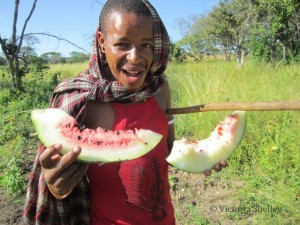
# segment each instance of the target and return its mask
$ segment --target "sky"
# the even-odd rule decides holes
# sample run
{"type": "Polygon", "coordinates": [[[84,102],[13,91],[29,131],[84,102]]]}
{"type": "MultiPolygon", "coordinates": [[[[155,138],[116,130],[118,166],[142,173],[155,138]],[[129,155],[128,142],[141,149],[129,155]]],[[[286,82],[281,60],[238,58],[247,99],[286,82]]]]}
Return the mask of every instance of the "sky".
{"type": "MultiPolygon", "coordinates": [[[[66,39],[79,46],[87,51],[91,51],[91,44],[97,27],[99,14],[103,5],[106,0],[38,0],[35,10],[27,26],[25,33],[32,33],[36,32],[48,33],[66,39]]],[[[172,41],[176,41],[182,38],[176,24],[176,20],[183,18],[187,19],[193,15],[200,15],[207,14],[212,8],[216,4],[217,0],[149,0],[156,9],[164,22],[172,41]]],[[[60,52],[67,57],[69,52],[81,50],[66,42],[45,36],[37,35],[41,43],[35,46],[37,54],[54,51],[60,52]]],[[[11,36],[14,5],[14,0],[0,0],[0,34],[2,38],[8,38],[11,36]]],[[[20,0],[17,33],[20,34],[25,20],[29,13],[34,0],[20,0]]]]}

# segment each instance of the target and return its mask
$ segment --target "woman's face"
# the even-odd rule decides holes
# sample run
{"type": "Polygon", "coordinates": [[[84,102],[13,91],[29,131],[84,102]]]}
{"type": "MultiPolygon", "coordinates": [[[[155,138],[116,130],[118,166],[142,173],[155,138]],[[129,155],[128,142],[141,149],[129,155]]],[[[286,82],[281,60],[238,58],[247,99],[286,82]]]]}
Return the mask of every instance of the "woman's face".
{"type": "Polygon", "coordinates": [[[114,78],[122,83],[129,90],[135,91],[141,88],[152,64],[153,60],[153,45],[154,41],[153,34],[153,21],[151,17],[140,16],[132,13],[125,13],[113,12],[110,16],[106,23],[105,33],[98,32],[98,42],[100,45],[102,51],[106,56],[107,62],[114,78]]]}

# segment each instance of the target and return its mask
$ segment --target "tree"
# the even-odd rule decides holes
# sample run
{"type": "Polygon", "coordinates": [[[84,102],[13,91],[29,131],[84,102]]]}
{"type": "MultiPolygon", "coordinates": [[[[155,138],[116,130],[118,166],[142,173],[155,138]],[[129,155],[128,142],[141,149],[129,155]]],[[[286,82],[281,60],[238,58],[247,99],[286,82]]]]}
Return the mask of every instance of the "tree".
{"type": "Polygon", "coordinates": [[[217,54],[220,51],[212,43],[210,39],[208,38],[201,32],[202,26],[198,26],[200,21],[206,16],[198,16],[194,15],[187,18],[181,18],[176,20],[176,24],[183,38],[175,43],[172,47],[172,53],[177,55],[172,55],[173,59],[180,56],[180,61],[184,61],[189,58],[194,61],[198,61],[202,59],[204,54],[205,55],[217,54]]]}
{"type": "Polygon", "coordinates": [[[30,58],[33,56],[37,56],[36,51],[35,53],[34,45],[38,43],[39,43],[39,39],[34,36],[28,35],[29,36],[24,36],[23,45],[20,49],[19,56],[20,61],[24,66],[27,65],[27,67],[30,63],[30,58]]]}
{"type": "Polygon", "coordinates": [[[48,63],[54,64],[61,63],[65,63],[66,60],[65,59],[62,55],[61,53],[57,52],[46,52],[48,53],[43,53],[40,57],[46,61],[48,63]]]}
{"type": "Polygon", "coordinates": [[[216,6],[213,9],[209,14],[198,19],[193,25],[191,31],[193,42],[201,43],[204,49],[212,49],[219,48],[223,53],[225,61],[229,61],[231,53],[235,52],[236,54],[238,65],[243,66],[245,59],[245,55],[247,51],[246,47],[245,47],[249,31],[257,19],[257,14],[253,8],[253,1],[249,0],[241,2],[237,0],[226,1],[222,1],[216,6]]]}
{"type": "Polygon", "coordinates": [[[69,58],[69,62],[74,63],[80,62],[84,62],[88,60],[89,60],[90,56],[91,55],[81,52],[73,51],[69,53],[70,57],[69,58]]]}
{"type": "Polygon", "coordinates": [[[36,6],[37,0],[34,0],[30,11],[29,14],[26,19],[22,28],[20,35],[17,35],[17,24],[19,9],[19,0],[15,0],[15,4],[13,18],[13,27],[11,37],[10,39],[3,38],[0,34],[0,44],[6,60],[7,62],[8,69],[10,73],[11,83],[12,88],[15,89],[21,89],[22,79],[27,72],[27,65],[25,64],[22,65],[20,62],[20,55],[21,49],[23,42],[26,28],[29,21],[31,17],[32,16],[36,6]]]}
{"type": "Polygon", "coordinates": [[[181,46],[176,43],[171,43],[170,46],[170,53],[169,57],[170,61],[177,63],[183,62],[184,60],[184,52],[182,50],[181,46]]]}
{"type": "Polygon", "coordinates": [[[6,65],[6,59],[4,57],[0,56],[0,66],[2,66],[6,65]]]}
{"type": "Polygon", "coordinates": [[[241,67],[244,63],[246,54],[250,52],[254,58],[260,61],[265,61],[271,64],[277,63],[277,67],[282,61],[300,58],[300,4],[299,0],[247,0],[243,1],[235,0],[220,0],[218,4],[206,15],[199,17],[193,21],[180,20],[178,24],[183,34],[187,34],[180,42],[183,48],[193,55],[213,52],[217,49],[223,53],[225,60],[229,60],[232,53],[235,53],[237,61],[241,67]]]}
{"type": "Polygon", "coordinates": [[[253,28],[250,36],[251,42],[250,46],[254,56],[257,60],[269,62],[270,64],[274,64],[278,59],[281,62],[290,58],[293,58],[299,55],[300,45],[300,2],[297,0],[287,0],[283,1],[277,0],[257,0],[256,9],[259,13],[259,17],[257,22],[253,28]]]}
{"type": "MultiPolygon", "coordinates": [[[[11,85],[12,89],[22,89],[22,79],[29,71],[29,65],[30,61],[26,59],[30,58],[28,54],[33,54],[34,50],[33,45],[38,43],[38,39],[33,36],[35,35],[45,35],[49,37],[58,39],[60,41],[65,41],[84,51],[87,51],[82,48],[71,42],[63,38],[59,37],[55,35],[44,33],[25,33],[26,28],[28,23],[31,18],[36,7],[37,0],[33,0],[33,3],[30,12],[25,20],[20,34],[17,34],[17,25],[19,10],[19,4],[20,0],[15,0],[15,4],[13,16],[13,24],[12,33],[10,38],[5,38],[0,35],[0,45],[5,57],[9,73],[10,73],[11,85]],[[25,41],[28,46],[22,46],[25,41]]],[[[59,58],[62,60],[62,57],[59,58]]]]}
{"type": "Polygon", "coordinates": [[[249,52],[246,46],[248,41],[248,37],[251,30],[253,26],[256,22],[258,17],[258,13],[253,6],[255,1],[251,0],[244,1],[242,2],[238,0],[234,0],[227,3],[227,9],[233,13],[233,19],[230,26],[233,31],[233,35],[230,43],[233,49],[236,54],[236,59],[239,66],[243,65],[245,61],[245,55],[249,52]]]}

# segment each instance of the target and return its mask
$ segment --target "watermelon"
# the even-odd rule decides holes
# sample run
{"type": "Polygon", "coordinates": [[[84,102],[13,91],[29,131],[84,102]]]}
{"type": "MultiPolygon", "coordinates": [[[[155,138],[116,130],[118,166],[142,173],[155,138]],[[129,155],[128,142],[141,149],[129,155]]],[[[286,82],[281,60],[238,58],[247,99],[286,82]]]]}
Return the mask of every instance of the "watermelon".
{"type": "Polygon", "coordinates": [[[172,150],[170,154],[166,159],[170,164],[179,169],[194,173],[202,173],[213,168],[213,166],[223,160],[227,160],[234,151],[238,146],[243,137],[245,131],[246,125],[246,111],[235,111],[226,117],[223,121],[218,124],[209,137],[203,140],[193,141],[183,138],[179,140],[175,140],[173,146],[172,150]]]}
{"type": "Polygon", "coordinates": [[[112,162],[135,159],[149,152],[159,143],[162,138],[162,135],[152,131],[144,129],[111,131],[101,128],[93,129],[83,128],[79,127],[75,119],[64,111],[60,109],[51,108],[49,109],[36,109],[31,112],[31,118],[38,136],[43,145],[47,147],[58,143],[62,144],[63,148],[60,154],[65,154],[77,146],[80,146],[82,150],[78,158],[79,161],[90,163],[95,163],[112,162]]]}

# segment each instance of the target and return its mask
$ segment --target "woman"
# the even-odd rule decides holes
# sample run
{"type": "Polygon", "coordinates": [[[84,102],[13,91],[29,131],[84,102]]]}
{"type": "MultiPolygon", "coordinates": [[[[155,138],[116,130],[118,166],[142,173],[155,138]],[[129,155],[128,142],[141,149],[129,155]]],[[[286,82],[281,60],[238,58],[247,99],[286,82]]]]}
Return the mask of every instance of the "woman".
{"type": "Polygon", "coordinates": [[[79,146],[63,156],[58,155],[62,147],[59,143],[46,149],[42,148],[37,156],[27,192],[24,219],[24,224],[90,224],[94,225],[103,224],[175,224],[174,212],[169,191],[167,157],[174,141],[174,132],[173,117],[165,114],[166,108],[171,108],[169,88],[164,72],[168,61],[169,45],[169,38],[166,30],[156,11],[147,0],[108,0],[100,14],[99,27],[96,33],[95,43],[88,70],[71,80],[62,82],[54,91],[50,106],[61,108],[76,118],[81,125],[90,128],[102,127],[113,130],[142,128],[151,130],[163,134],[163,139],[156,148],[149,153],[135,160],[124,162],[100,165],[78,163],[76,159],[81,150],[79,146]]]}

